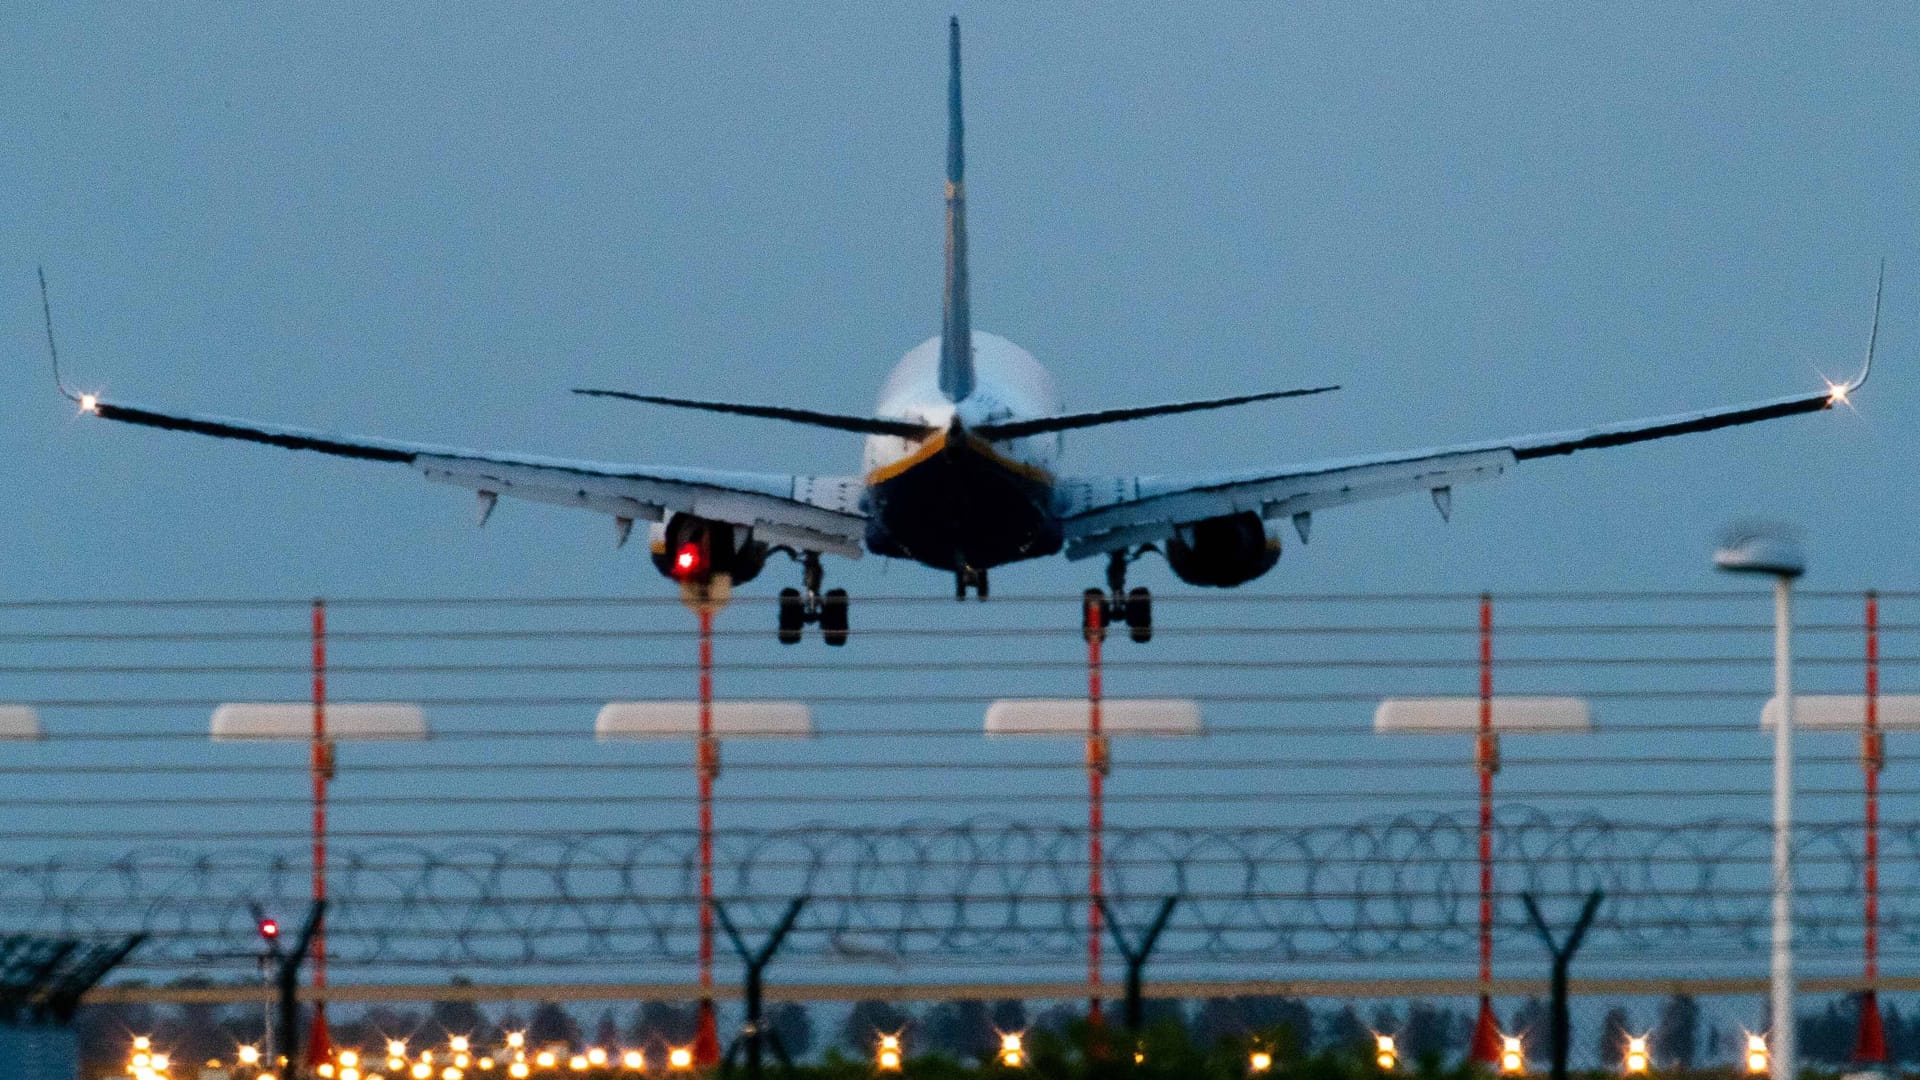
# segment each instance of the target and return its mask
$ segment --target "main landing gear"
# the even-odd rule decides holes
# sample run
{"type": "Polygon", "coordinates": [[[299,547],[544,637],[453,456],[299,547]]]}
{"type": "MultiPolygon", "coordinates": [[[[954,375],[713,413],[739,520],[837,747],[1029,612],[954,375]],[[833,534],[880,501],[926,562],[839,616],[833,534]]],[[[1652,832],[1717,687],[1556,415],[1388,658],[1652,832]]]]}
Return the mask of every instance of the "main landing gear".
{"type": "Polygon", "coordinates": [[[1083,595],[1083,630],[1089,640],[1104,639],[1108,625],[1126,624],[1132,641],[1145,644],[1152,638],[1152,600],[1150,591],[1144,587],[1126,588],[1127,566],[1149,548],[1133,553],[1118,551],[1110,553],[1107,571],[1107,591],[1090,587],[1083,595]]]}
{"type": "Polygon", "coordinates": [[[818,623],[825,644],[835,647],[844,646],[849,636],[849,597],[845,589],[821,590],[824,574],[818,552],[803,552],[800,557],[802,565],[803,589],[786,588],[779,591],[777,639],[783,644],[798,644],[807,623],[818,623]]]}

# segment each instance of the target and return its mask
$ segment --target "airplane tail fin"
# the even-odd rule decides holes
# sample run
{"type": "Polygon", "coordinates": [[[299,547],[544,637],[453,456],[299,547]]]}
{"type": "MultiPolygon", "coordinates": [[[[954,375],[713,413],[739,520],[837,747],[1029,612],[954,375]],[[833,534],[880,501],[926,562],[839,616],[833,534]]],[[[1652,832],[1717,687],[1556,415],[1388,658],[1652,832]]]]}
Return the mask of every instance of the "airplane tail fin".
{"type": "Polygon", "coordinates": [[[939,375],[940,390],[952,401],[960,401],[972,393],[975,383],[971,336],[965,220],[964,159],[959,27],[957,17],[950,20],[947,168],[945,234],[945,270],[939,375]]]}

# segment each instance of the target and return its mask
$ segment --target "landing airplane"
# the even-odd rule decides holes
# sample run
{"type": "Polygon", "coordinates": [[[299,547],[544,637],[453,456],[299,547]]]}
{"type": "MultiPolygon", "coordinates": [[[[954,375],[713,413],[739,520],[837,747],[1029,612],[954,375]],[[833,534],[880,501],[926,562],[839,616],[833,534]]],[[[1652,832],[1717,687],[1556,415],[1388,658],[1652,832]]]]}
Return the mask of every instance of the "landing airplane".
{"type": "Polygon", "coordinates": [[[1125,586],[1129,563],[1156,550],[1187,584],[1232,588],[1262,576],[1278,562],[1283,519],[1307,542],[1314,512],[1359,501],[1425,490],[1447,518],[1454,485],[1494,477],[1519,462],[1822,411],[1846,402],[1870,375],[1880,309],[1878,286],[1865,362],[1857,377],[1817,392],[1563,432],[1194,477],[1060,475],[1062,431],[1332,391],[1326,386],[1068,414],[1048,373],[1031,355],[1003,337],[972,329],[968,287],[959,26],[950,23],[944,296],[941,332],[908,352],[885,381],[873,416],[593,389],[578,394],[803,424],[866,435],[863,475],[856,477],[747,473],[574,461],[343,435],[124,403],[69,390],[60,377],[49,312],[43,311],[59,389],[84,413],[116,421],[414,467],[428,479],[477,491],[482,525],[502,495],[597,511],[615,519],[617,544],[625,544],[635,520],[653,523],[653,560],[662,574],[700,592],[753,579],[776,552],[801,564],[801,586],[780,591],[778,639],[791,645],[814,622],[829,645],[844,645],[849,631],[847,592],[823,589],[822,555],[899,557],[954,574],[957,597],[987,596],[990,568],[1062,552],[1073,560],[1107,557],[1106,589],[1087,589],[1088,617],[1126,625],[1137,642],[1151,637],[1151,595],[1125,586]]]}

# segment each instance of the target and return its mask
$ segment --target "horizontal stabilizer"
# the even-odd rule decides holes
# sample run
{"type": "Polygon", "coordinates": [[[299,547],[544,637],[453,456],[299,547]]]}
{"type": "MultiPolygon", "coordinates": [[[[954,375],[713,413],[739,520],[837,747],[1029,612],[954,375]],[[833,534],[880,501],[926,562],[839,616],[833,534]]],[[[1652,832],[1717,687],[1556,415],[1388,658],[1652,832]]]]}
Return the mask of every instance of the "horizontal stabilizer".
{"type": "Polygon", "coordinates": [[[1337,385],[1285,390],[1221,398],[1080,413],[980,425],[972,429],[975,434],[992,441],[1103,425],[1153,417],[1222,408],[1269,400],[1315,395],[1339,389],[1337,385]]]}
{"type": "Polygon", "coordinates": [[[613,398],[672,407],[780,420],[817,427],[867,434],[890,435],[911,438],[926,438],[937,430],[919,422],[828,413],[788,407],[674,398],[611,390],[575,388],[573,392],[581,395],[613,398]]]}

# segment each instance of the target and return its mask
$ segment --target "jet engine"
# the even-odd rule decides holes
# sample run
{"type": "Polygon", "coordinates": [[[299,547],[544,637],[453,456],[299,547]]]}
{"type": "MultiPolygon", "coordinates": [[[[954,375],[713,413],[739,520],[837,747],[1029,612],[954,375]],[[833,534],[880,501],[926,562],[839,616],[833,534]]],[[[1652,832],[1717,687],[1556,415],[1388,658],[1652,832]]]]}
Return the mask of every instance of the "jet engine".
{"type": "Polygon", "coordinates": [[[735,585],[751,581],[763,569],[768,553],[768,545],[753,538],[750,528],[684,514],[673,514],[655,537],[652,546],[652,560],[661,574],[674,581],[704,580],[719,574],[728,574],[735,585]]]}
{"type": "Polygon", "coordinates": [[[1281,544],[1278,535],[1270,531],[1259,515],[1252,511],[1206,519],[1181,526],[1166,543],[1165,555],[1174,573],[1187,584],[1218,587],[1238,586],[1259,577],[1271,569],[1280,558],[1281,544]]]}

